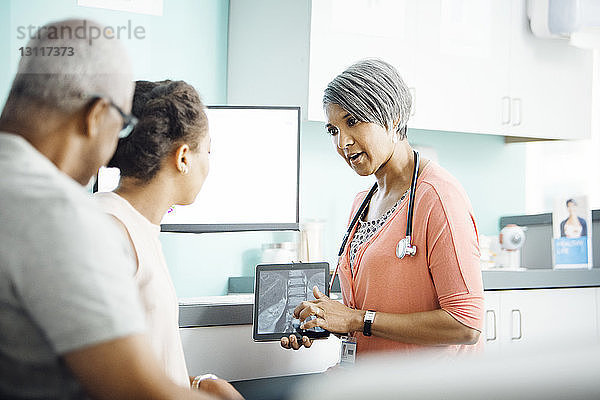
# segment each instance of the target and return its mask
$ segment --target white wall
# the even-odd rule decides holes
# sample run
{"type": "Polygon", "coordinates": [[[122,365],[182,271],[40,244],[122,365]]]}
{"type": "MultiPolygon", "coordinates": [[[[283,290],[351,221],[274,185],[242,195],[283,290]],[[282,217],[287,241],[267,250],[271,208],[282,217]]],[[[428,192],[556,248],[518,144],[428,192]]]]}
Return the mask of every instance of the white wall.
{"type": "Polygon", "coordinates": [[[584,140],[537,142],[526,143],[526,213],[552,212],[555,197],[571,197],[588,195],[590,209],[600,209],[600,158],[597,154],[600,150],[600,114],[597,109],[600,104],[600,50],[594,50],[594,66],[592,110],[591,138],[584,140]]]}

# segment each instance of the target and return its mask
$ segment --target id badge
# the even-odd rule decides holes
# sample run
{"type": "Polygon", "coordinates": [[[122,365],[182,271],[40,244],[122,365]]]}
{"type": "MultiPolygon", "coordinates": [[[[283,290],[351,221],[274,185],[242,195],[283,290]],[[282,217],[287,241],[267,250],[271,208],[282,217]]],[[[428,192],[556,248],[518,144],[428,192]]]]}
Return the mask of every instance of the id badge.
{"type": "Polygon", "coordinates": [[[341,343],[341,347],[340,366],[352,366],[355,362],[357,346],[356,339],[353,337],[343,337],[341,343]]]}

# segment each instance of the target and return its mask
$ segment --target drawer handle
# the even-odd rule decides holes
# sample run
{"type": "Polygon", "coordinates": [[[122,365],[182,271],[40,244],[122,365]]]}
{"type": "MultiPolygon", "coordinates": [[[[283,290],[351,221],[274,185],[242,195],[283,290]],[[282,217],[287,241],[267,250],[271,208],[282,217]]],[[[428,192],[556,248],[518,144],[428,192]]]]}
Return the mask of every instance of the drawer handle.
{"type": "Polygon", "coordinates": [[[522,319],[520,310],[516,309],[513,309],[511,313],[512,315],[512,331],[511,340],[520,340],[522,337],[522,319]]]}
{"type": "Polygon", "coordinates": [[[502,125],[507,125],[510,123],[511,115],[511,106],[510,97],[506,96],[505,96],[503,97],[502,98],[502,125]]]}
{"type": "Polygon", "coordinates": [[[513,126],[517,126],[521,125],[522,119],[522,110],[521,105],[522,103],[520,98],[513,98],[512,101],[512,109],[511,114],[515,115],[515,119],[512,123],[513,126]]]}
{"type": "Polygon", "coordinates": [[[486,321],[486,341],[489,341],[487,342],[493,341],[497,339],[496,326],[496,314],[494,310],[487,310],[486,313],[487,318],[486,321]],[[494,330],[490,330],[490,326],[492,326],[494,330]]]}

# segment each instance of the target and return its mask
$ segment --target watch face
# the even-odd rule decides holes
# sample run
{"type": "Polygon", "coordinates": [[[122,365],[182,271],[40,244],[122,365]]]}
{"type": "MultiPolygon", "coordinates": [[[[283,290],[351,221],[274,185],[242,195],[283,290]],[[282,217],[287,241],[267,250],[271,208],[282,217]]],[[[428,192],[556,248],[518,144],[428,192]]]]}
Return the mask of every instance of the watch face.
{"type": "Polygon", "coordinates": [[[398,258],[403,259],[406,254],[407,243],[407,239],[405,238],[401,240],[398,243],[396,250],[396,254],[398,258]]]}
{"type": "Polygon", "coordinates": [[[365,314],[364,321],[372,323],[374,319],[375,315],[375,312],[371,311],[367,311],[365,314]]]}

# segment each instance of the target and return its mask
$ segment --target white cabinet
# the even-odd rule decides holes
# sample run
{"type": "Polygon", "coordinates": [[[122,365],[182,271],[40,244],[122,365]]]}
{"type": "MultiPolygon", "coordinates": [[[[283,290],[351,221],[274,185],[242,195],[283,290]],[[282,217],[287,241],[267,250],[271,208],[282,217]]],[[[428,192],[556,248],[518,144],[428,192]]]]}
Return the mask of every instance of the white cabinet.
{"type": "Polygon", "coordinates": [[[538,289],[485,292],[485,325],[484,336],[486,340],[486,352],[496,353],[502,350],[515,350],[548,346],[555,344],[565,345],[592,342],[599,343],[600,339],[598,332],[598,311],[597,306],[598,288],[567,288],[563,289],[538,289]]]}
{"type": "Polygon", "coordinates": [[[596,337],[599,338],[600,338],[600,288],[597,288],[596,291],[596,302],[597,308],[596,313],[597,333],[596,337]]]}
{"type": "Polygon", "coordinates": [[[500,349],[499,330],[500,304],[500,292],[496,291],[484,291],[485,304],[484,325],[483,333],[485,344],[485,353],[499,353],[500,349]]]}
{"type": "Polygon", "coordinates": [[[272,342],[254,342],[252,338],[252,325],[230,325],[226,326],[198,327],[192,328],[180,328],[180,334],[187,366],[190,374],[195,375],[204,374],[209,372],[227,380],[236,381],[278,376],[304,374],[322,372],[339,362],[341,341],[333,335],[326,339],[315,340],[310,351],[286,351],[282,349],[278,341],[272,342]]]}
{"type": "Polygon", "coordinates": [[[526,0],[489,0],[479,1],[427,0],[419,2],[417,12],[416,98],[415,113],[410,125],[414,128],[493,134],[521,137],[561,139],[589,138],[591,132],[593,76],[593,52],[570,46],[567,40],[539,39],[532,34],[529,25],[526,0]]]}
{"type": "Polygon", "coordinates": [[[510,39],[509,96],[511,101],[510,114],[510,123],[505,125],[505,135],[543,138],[565,138],[570,139],[589,138],[591,133],[593,76],[593,51],[572,47],[566,40],[554,39],[541,39],[533,35],[530,30],[526,12],[526,0],[512,0],[512,23],[510,39]]]}
{"type": "Polygon", "coordinates": [[[382,58],[395,66],[409,87],[414,87],[415,63],[416,7],[417,3],[413,0],[379,0],[375,1],[353,0],[320,0],[312,2],[311,15],[308,120],[324,121],[322,103],[323,91],[332,79],[356,61],[366,58],[382,58]]]}
{"type": "Polygon", "coordinates": [[[409,127],[414,128],[503,135],[521,137],[563,139],[589,138],[591,133],[593,74],[593,51],[579,49],[569,45],[567,40],[540,39],[531,34],[526,9],[528,0],[379,0],[373,1],[349,0],[319,0],[312,3],[309,86],[309,119],[324,120],[321,105],[323,89],[331,79],[354,61],[367,57],[379,57],[395,65],[414,94],[414,105],[409,127]]]}
{"type": "Polygon", "coordinates": [[[509,86],[508,80],[510,23],[510,8],[504,0],[451,1],[441,0],[425,0],[418,3],[417,21],[416,72],[416,98],[414,114],[408,126],[412,128],[495,134],[503,134],[502,115],[502,98],[508,96],[509,86]]]}

